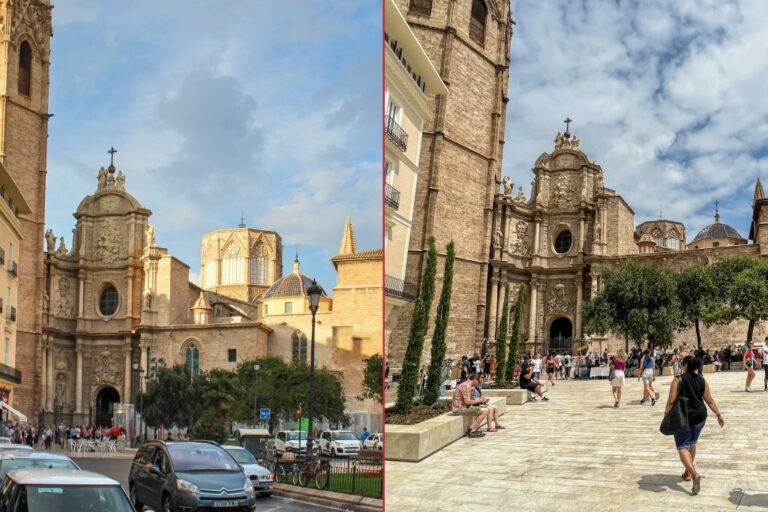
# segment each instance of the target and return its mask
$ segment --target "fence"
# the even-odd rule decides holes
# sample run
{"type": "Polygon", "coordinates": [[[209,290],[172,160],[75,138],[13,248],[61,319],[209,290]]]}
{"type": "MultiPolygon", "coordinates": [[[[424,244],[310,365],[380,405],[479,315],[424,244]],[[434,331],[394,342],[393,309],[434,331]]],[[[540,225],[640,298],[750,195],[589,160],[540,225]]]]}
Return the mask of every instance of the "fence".
{"type": "Polygon", "coordinates": [[[308,466],[314,464],[303,459],[289,460],[277,460],[273,462],[273,472],[278,483],[300,486],[303,479],[306,487],[325,488],[324,490],[380,499],[382,498],[382,477],[383,463],[382,458],[378,458],[364,458],[332,459],[320,458],[323,475],[317,479],[310,469],[310,478],[300,479],[299,475],[302,471],[306,471],[308,466]]]}

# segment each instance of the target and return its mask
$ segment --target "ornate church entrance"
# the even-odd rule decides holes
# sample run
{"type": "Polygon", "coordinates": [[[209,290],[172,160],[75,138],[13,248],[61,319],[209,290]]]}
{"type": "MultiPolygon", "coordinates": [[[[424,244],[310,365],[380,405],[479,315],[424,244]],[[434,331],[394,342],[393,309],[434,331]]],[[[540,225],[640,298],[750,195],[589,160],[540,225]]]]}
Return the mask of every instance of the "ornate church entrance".
{"type": "Polygon", "coordinates": [[[552,322],[550,327],[549,344],[549,351],[558,351],[571,350],[573,331],[572,321],[565,317],[559,317],[552,322]]]}
{"type": "Polygon", "coordinates": [[[98,394],[96,398],[96,402],[95,421],[96,425],[106,427],[113,427],[112,422],[114,407],[115,403],[120,403],[120,398],[119,393],[112,387],[104,387],[98,394]]]}

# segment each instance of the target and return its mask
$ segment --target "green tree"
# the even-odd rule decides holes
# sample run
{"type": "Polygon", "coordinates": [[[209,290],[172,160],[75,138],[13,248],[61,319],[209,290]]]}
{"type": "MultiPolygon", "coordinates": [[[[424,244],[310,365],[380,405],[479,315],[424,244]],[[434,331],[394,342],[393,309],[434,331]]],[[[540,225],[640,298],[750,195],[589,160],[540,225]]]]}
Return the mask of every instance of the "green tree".
{"type": "Polygon", "coordinates": [[[194,440],[208,440],[223,444],[230,435],[225,423],[220,416],[215,415],[212,411],[208,410],[190,427],[190,438],[194,440]]]}
{"type": "Polygon", "coordinates": [[[428,327],[429,315],[434,295],[437,256],[434,237],[430,237],[425,271],[422,280],[420,292],[415,305],[412,317],[408,342],[401,372],[395,409],[402,414],[408,413],[413,406],[413,401],[416,395],[418,384],[419,370],[425,335],[428,327]]]}
{"type": "Polygon", "coordinates": [[[162,368],[158,370],[157,378],[148,382],[146,392],[142,396],[142,403],[144,411],[144,418],[148,425],[169,428],[175,425],[180,428],[189,427],[204,414],[204,405],[201,398],[207,379],[205,374],[192,377],[188,369],[183,365],[176,365],[170,368],[162,368]]]}
{"type": "Polygon", "coordinates": [[[231,424],[232,420],[243,418],[243,413],[246,408],[247,393],[236,373],[222,369],[214,369],[207,372],[201,396],[205,415],[216,418],[223,425],[229,425],[227,430],[231,430],[231,424]]]}
{"type": "Polygon", "coordinates": [[[506,376],[511,379],[514,375],[515,363],[518,357],[518,350],[520,345],[522,316],[525,302],[525,287],[521,284],[519,288],[517,300],[515,306],[512,333],[509,344],[508,358],[506,376]]]}
{"type": "Polygon", "coordinates": [[[363,360],[365,366],[363,382],[363,394],[357,398],[361,400],[368,399],[373,399],[379,404],[383,403],[383,370],[382,357],[379,353],[363,360]]]}
{"type": "Polygon", "coordinates": [[[727,324],[735,320],[742,319],[749,321],[746,336],[747,340],[752,340],[755,322],[768,319],[768,286],[765,282],[768,278],[768,262],[752,256],[733,256],[717,262],[712,268],[712,275],[715,297],[713,303],[705,314],[705,320],[719,324],[727,324]]]}
{"type": "Polygon", "coordinates": [[[672,342],[679,315],[675,284],[675,280],[671,271],[654,264],[645,264],[629,261],[603,273],[603,286],[596,296],[582,307],[582,313],[586,333],[603,333],[612,331],[624,337],[627,350],[630,341],[639,344],[646,342],[654,346],[666,346],[672,342]]]}
{"type": "Polygon", "coordinates": [[[675,273],[677,298],[680,309],[680,327],[686,328],[692,325],[695,327],[698,348],[702,347],[700,324],[705,318],[706,311],[712,308],[715,301],[715,289],[711,270],[709,266],[699,264],[686,267],[675,273]]]}
{"type": "Polygon", "coordinates": [[[506,282],[504,290],[504,297],[502,313],[496,337],[496,372],[495,379],[498,384],[506,384],[507,370],[507,359],[506,348],[508,328],[509,306],[509,284],[506,282]]]}
{"type": "Polygon", "coordinates": [[[440,387],[442,380],[442,366],[446,352],[446,335],[450,314],[454,262],[455,258],[455,246],[452,240],[447,246],[447,254],[445,262],[442,290],[438,305],[436,323],[432,338],[431,357],[427,377],[427,383],[424,395],[424,404],[433,404],[438,400],[440,387]]]}

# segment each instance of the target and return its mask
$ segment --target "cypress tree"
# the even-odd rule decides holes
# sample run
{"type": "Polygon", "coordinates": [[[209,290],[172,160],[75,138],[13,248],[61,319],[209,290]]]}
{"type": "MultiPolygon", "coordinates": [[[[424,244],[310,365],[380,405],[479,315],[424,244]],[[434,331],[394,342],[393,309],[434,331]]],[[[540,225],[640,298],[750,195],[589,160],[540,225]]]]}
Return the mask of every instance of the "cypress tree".
{"type": "Polygon", "coordinates": [[[505,294],[501,318],[496,339],[496,382],[503,385],[506,381],[507,369],[506,342],[508,328],[509,291],[509,284],[505,283],[505,294]]]}
{"type": "Polygon", "coordinates": [[[521,328],[522,316],[525,299],[525,287],[521,284],[519,288],[517,300],[515,308],[511,339],[510,338],[508,365],[506,374],[510,379],[514,376],[515,362],[518,356],[518,351],[521,333],[521,328]]]}
{"type": "Polygon", "coordinates": [[[419,369],[425,336],[428,325],[429,314],[434,295],[434,291],[436,271],[436,253],[434,237],[430,237],[425,270],[421,285],[421,289],[414,308],[407,347],[399,383],[397,399],[395,409],[402,414],[406,414],[411,410],[418,386],[419,369]]]}
{"type": "Polygon", "coordinates": [[[432,338],[431,357],[427,378],[427,383],[424,395],[424,404],[432,404],[438,400],[441,382],[442,366],[446,351],[446,344],[445,337],[450,314],[453,273],[453,267],[455,256],[454,244],[452,240],[447,247],[447,255],[444,270],[443,284],[440,299],[438,306],[436,323],[432,338]]]}

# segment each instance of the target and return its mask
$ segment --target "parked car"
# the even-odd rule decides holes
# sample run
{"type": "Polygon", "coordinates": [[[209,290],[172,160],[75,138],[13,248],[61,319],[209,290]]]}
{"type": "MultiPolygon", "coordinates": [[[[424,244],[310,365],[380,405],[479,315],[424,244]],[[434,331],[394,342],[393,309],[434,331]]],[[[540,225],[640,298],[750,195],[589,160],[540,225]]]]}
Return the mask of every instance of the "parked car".
{"type": "Polygon", "coordinates": [[[13,440],[9,437],[0,437],[0,444],[12,444],[13,440]]]}
{"type": "Polygon", "coordinates": [[[256,499],[251,481],[231,454],[216,443],[208,441],[194,442],[166,442],[154,440],[146,443],[138,451],[129,470],[129,491],[134,507],[140,511],[144,505],[167,512],[195,512],[214,509],[225,511],[255,511],[256,499]]]}
{"type": "Polygon", "coordinates": [[[134,512],[128,498],[118,482],[110,478],[89,471],[49,469],[18,469],[8,472],[3,483],[0,498],[0,511],[5,512],[17,511],[34,512],[48,512],[60,510],[86,510],[90,512],[134,512]]]}
{"type": "Polygon", "coordinates": [[[14,451],[0,454],[0,481],[4,478],[7,473],[16,469],[30,469],[34,468],[45,469],[67,469],[78,470],[81,468],[71,459],[64,455],[46,452],[24,451],[14,451]]]}
{"type": "MultiPolygon", "coordinates": [[[[282,455],[287,452],[291,452],[306,453],[307,433],[298,431],[279,431],[276,435],[274,444],[275,450],[278,455],[282,455]]],[[[317,449],[313,446],[313,452],[317,449]]]]}
{"type": "Polygon", "coordinates": [[[322,454],[329,455],[333,457],[342,456],[347,456],[356,455],[362,447],[362,443],[356,438],[353,432],[345,430],[327,430],[321,433],[320,442],[320,450],[322,454]]]}
{"type": "Polygon", "coordinates": [[[245,473],[250,479],[255,492],[262,496],[270,496],[272,493],[272,488],[274,481],[274,475],[267,469],[261,466],[251,452],[240,446],[223,446],[242,467],[245,473]]]}
{"type": "Polygon", "coordinates": [[[20,444],[13,443],[9,444],[0,444],[0,454],[2,453],[19,451],[28,452],[34,452],[33,448],[25,444],[20,444]]]}
{"type": "Polygon", "coordinates": [[[371,433],[366,439],[363,443],[363,449],[379,450],[383,450],[384,438],[384,433],[371,433]]]}

